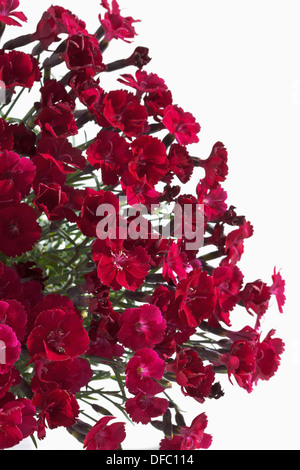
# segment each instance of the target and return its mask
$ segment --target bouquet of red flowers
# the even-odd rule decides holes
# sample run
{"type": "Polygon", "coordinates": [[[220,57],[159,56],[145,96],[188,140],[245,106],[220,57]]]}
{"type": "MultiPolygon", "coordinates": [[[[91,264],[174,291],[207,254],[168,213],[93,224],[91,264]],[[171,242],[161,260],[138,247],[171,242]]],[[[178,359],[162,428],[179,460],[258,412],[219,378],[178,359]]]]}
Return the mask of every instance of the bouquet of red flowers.
{"type": "MultiPolygon", "coordinates": [[[[188,146],[199,141],[200,126],[194,116],[175,103],[171,91],[160,76],[145,70],[150,60],[148,48],[137,46],[126,58],[107,63],[105,53],[111,42],[119,39],[130,44],[136,35],[134,18],[123,16],[117,1],[102,0],[98,31],[89,33],[83,20],[61,6],[52,6],[43,13],[35,31],[4,42],[0,51],[1,108],[0,129],[0,449],[12,448],[29,436],[36,442],[47,437],[47,430],[64,427],[88,450],[121,450],[128,422],[150,425],[161,431],[160,450],[209,449],[213,438],[207,431],[207,415],[201,410],[189,424],[171,394],[174,389],[193,399],[200,411],[206,400],[219,400],[224,394],[219,377],[228,379],[250,393],[260,380],[269,380],[278,369],[284,345],[273,329],[262,336],[261,323],[273,295],[282,314],[285,301],[285,282],[276,267],[268,282],[247,280],[238,265],[244,252],[244,241],[253,235],[253,225],[227,201],[228,196],[222,185],[228,173],[228,152],[223,142],[214,143],[210,156],[204,159],[191,155],[188,146]],[[37,97],[29,111],[16,117],[12,114],[24,93],[37,89],[37,97]],[[246,309],[250,321],[236,332],[231,317],[234,309],[246,309]],[[117,73],[116,89],[104,90],[102,76],[117,73]],[[196,172],[199,183],[187,194],[185,186],[196,172]]],[[[17,0],[0,0],[1,40],[7,26],[20,26],[26,19],[17,0]]]]}

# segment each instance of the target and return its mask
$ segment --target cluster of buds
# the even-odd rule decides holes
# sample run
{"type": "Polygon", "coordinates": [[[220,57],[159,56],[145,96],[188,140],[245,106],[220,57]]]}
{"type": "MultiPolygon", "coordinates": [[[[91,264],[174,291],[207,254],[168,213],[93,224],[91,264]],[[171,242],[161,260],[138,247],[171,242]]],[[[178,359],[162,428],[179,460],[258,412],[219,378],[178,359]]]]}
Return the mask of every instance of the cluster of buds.
{"type": "MultiPolygon", "coordinates": [[[[205,431],[209,421],[202,408],[207,400],[220,399],[225,395],[218,374],[250,393],[260,380],[269,380],[278,369],[285,344],[272,330],[263,335],[261,325],[273,297],[281,314],[285,303],[285,282],[276,267],[268,282],[247,280],[239,267],[246,241],[254,232],[253,225],[228,202],[228,196],[222,185],[228,175],[228,151],[222,142],[213,143],[211,154],[203,158],[192,156],[188,146],[199,141],[200,126],[195,117],[174,102],[172,92],[162,78],[145,70],[150,60],[148,48],[139,46],[125,58],[106,64],[105,51],[113,40],[131,43],[136,34],[134,18],[123,16],[116,0],[102,0],[98,31],[92,34],[87,31],[86,24],[71,12],[60,6],[52,6],[43,13],[35,31],[4,43],[0,51],[0,79],[5,86],[6,100],[1,106],[0,131],[0,449],[13,447],[29,436],[35,441],[47,438],[47,430],[64,427],[88,450],[121,450],[128,424],[116,416],[120,412],[130,422],[151,425],[162,432],[159,450],[209,449],[213,437],[205,431]],[[196,401],[197,414],[189,425],[171,396],[173,388],[196,401]],[[12,117],[12,111],[25,91],[37,88],[38,97],[24,117],[12,117]],[[249,320],[239,332],[233,328],[232,311],[243,308],[249,320]],[[118,89],[102,89],[102,75],[117,74],[118,89]],[[95,132],[91,139],[75,146],[75,139],[91,124],[95,132]],[[187,194],[183,186],[199,173],[198,184],[187,194]],[[114,392],[101,385],[109,379],[119,387],[114,392]],[[54,78],[57,66],[66,68],[61,79],[54,78]]],[[[1,38],[7,26],[19,26],[28,19],[18,10],[19,0],[0,0],[1,38]]]]}

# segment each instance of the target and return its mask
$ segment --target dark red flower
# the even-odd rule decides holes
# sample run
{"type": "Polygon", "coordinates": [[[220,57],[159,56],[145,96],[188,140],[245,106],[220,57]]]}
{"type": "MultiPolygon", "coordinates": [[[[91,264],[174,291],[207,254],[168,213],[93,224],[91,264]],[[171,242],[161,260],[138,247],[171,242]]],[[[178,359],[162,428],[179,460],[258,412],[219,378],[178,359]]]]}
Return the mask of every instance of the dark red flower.
{"type": "Polygon", "coordinates": [[[122,176],[121,181],[121,185],[123,190],[126,195],[127,201],[129,205],[133,206],[138,205],[142,205],[146,207],[151,209],[151,205],[158,205],[161,197],[161,193],[154,188],[148,181],[146,175],[141,179],[135,176],[127,170],[122,176]]]}
{"type": "Polygon", "coordinates": [[[34,209],[30,206],[24,203],[20,204],[15,204],[0,210],[0,251],[7,256],[12,257],[19,256],[22,254],[32,250],[36,242],[40,239],[41,233],[41,228],[37,222],[37,215],[34,209]]]}
{"type": "Polygon", "coordinates": [[[79,169],[83,170],[86,166],[86,162],[85,158],[80,150],[72,146],[70,142],[65,138],[57,138],[44,136],[39,140],[36,151],[37,151],[37,154],[48,160],[53,161],[57,165],[61,172],[66,174],[75,172],[79,169]]]}
{"type": "Polygon", "coordinates": [[[127,400],[125,404],[125,408],[128,414],[133,421],[137,423],[141,423],[145,425],[149,423],[151,419],[156,417],[161,416],[165,413],[169,406],[168,400],[164,398],[155,397],[140,393],[134,397],[127,400]]]}
{"type": "Polygon", "coordinates": [[[78,393],[81,389],[88,384],[93,375],[93,372],[89,363],[86,359],[79,357],[76,358],[58,362],[52,362],[45,359],[42,359],[35,361],[35,374],[31,382],[31,388],[34,392],[39,391],[48,392],[55,389],[61,389],[66,390],[74,394],[78,393]]]}
{"type": "Polygon", "coordinates": [[[132,292],[141,287],[150,269],[150,257],[145,249],[141,246],[137,246],[131,250],[123,248],[124,240],[95,240],[92,251],[94,260],[97,264],[98,268],[98,275],[103,284],[109,286],[114,290],[119,290],[124,287],[132,292]]]}
{"type": "Polygon", "coordinates": [[[8,123],[8,122],[1,118],[0,121],[0,149],[1,151],[6,150],[13,150],[14,140],[12,125],[8,123]]]}
{"type": "Polygon", "coordinates": [[[19,358],[21,350],[21,346],[19,342],[15,333],[11,327],[5,324],[0,324],[0,374],[5,374],[11,370],[16,362],[19,358]]]}
{"type": "Polygon", "coordinates": [[[208,275],[209,274],[201,269],[203,268],[197,268],[189,273],[186,279],[181,280],[177,286],[175,298],[179,301],[179,316],[185,318],[187,321],[189,326],[196,327],[200,324],[202,320],[207,319],[211,316],[216,305],[216,293],[212,277],[208,275]]]}
{"type": "Polygon", "coordinates": [[[187,255],[181,249],[179,244],[174,242],[170,247],[167,254],[164,259],[163,266],[163,270],[162,272],[163,276],[167,281],[172,280],[175,285],[177,285],[179,280],[185,279],[187,276],[187,272],[189,265],[187,255]]]}
{"type": "Polygon", "coordinates": [[[116,132],[112,131],[103,130],[98,133],[94,142],[87,148],[87,157],[90,164],[96,169],[101,169],[102,175],[102,180],[105,185],[113,185],[117,184],[119,179],[118,176],[122,175],[128,166],[128,162],[132,159],[132,152],[127,141],[116,132]]]}
{"type": "Polygon", "coordinates": [[[87,70],[92,76],[104,71],[106,67],[103,63],[103,59],[99,47],[98,41],[95,37],[85,34],[76,34],[67,38],[66,49],[63,56],[69,70],[77,70],[84,69],[86,74],[87,70]]]}
{"type": "Polygon", "coordinates": [[[13,149],[17,154],[32,157],[36,152],[35,145],[37,138],[36,134],[26,126],[23,122],[19,124],[15,124],[11,126],[11,130],[13,133],[13,149]]]}
{"type": "Polygon", "coordinates": [[[71,12],[60,6],[52,6],[48,10],[43,13],[42,17],[37,26],[36,32],[32,36],[32,42],[37,40],[41,42],[43,49],[47,49],[52,43],[60,40],[59,35],[64,34],[73,35],[79,33],[87,33],[85,28],[86,26],[84,22],[71,12]]]}
{"type": "Polygon", "coordinates": [[[30,354],[34,360],[41,357],[45,357],[52,361],[63,361],[80,356],[87,351],[89,344],[89,339],[88,334],[83,326],[81,318],[76,314],[67,312],[57,308],[52,310],[46,310],[39,314],[34,323],[34,327],[29,336],[27,342],[28,349],[30,354]]]}
{"type": "Polygon", "coordinates": [[[199,403],[204,403],[205,399],[209,396],[215,377],[213,366],[211,365],[204,366],[202,359],[199,356],[196,351],[189,349],[184,349],[179,352],[173,362],[169,363],[166,368],[167,371],[175,374],[177,383],[181,386],[182,391],[184,395],[194,397],[199,403]]]}
{"type": "Polygon", "coordinates": [[[123,17],[120,13],[120,9],[117,0],[113,0],[110,7],[108,0],[102,0],[101,4],[107,11],[104,16],[104,18],[99,14],[99,19],[101,24],[105,31],[105,40],[110,41],[113,39],[121,39],[126,42],[131,42],[127,39],[133,39],[136,33],[132,23],[138,22],[140,20],[135,20],[131,17],[123,17]]]}
{"type": "Polygon", "coordinates": [[[23,52],[14,50],[7,53],[2,50],[0,53],[0,78],[5,84],[6,89],[12,89],[17,86],[20,86],[26,88],[31,88],[35,81],[40,81],[41,75],[37,60],[33,56],[23,52]]]}
{"type": "Polygon", "coordinates": [[[8,25],[18,26],[22,26],[20,23],[13,18],[11,18],[12,16],[23,22],[27,22],[27,18],[23,12],[15,11],[19,6],[19,0],[0,0],[0,21],[5,24],[8,25]]]}
{"type": "Polygon", "coordinates": [[[165,438],[160,443],[160,450],[186,450],[207,449],[211,446],[212,440],[212,436],[204,432],[207,426],[207,418],[205,413],[200,413],[193,421],[190,427],[182,426],[178,435],[174,435],[171,439],[165,438]]]}
{"type": "Polygon", "coordinates": [[[37,207],[38,210],[45,213],[50,221],[53,221],[66,219],[71,222],[76,222],[77,217],[73,211],[68,207],[69,203],[69,198],[60,185],[54,183],[47,185],[40,183],[35,198],[32,203],[37,207]]]}
{"type": "Polygon", "coordinates": [[[157,382],[163,378],[165,367],[165,362],[160,358],[156,352],[149,348],[145,348],[137,351],[133,357],[128,361],[125,372],[126,372],[126,386],[130,392],[134,395],[141,393],[151,396],[153,396],[163,391],[165,389],[157,382]]]}
{"type": "Polygon", "coordinates": [[[124,348],[118,343],[118,339],[117,337],[119,329],[119,314],[114,311],[105,316],[104,315],[99,319],[93,319],[90,326],[89,330],[90,342],[90,347],[88,351],[88,355],[92,356],[108,358],[121,357],[124,352],[124,348]]]}
{"type": "Polygon", "coordinates": [[[75,424],[77,416],[79,415],[79,405],[74,395],[65,390],[56,389],[49,392],[36,392],[32,400],[33,405],[37,408],[38,414],[37,430],[39,439],[44,439],[46,435],[46,427],[53,429],[60,427],[70,427],[75,424]]]}
{"type": "Polygon", "coordinates": [[[111,217],[111,223],[116,225],[116,217],[119,212],[119,199],[110,191],[101,190],[97,191],[87,187],[83,202],[80,216],[77,220],[77,225],[84,235],[93,238],[97,236],[98,225],[105,216],[105,220],[111,217]],[[101,207],[101,213],[97,211],[101,207]]]}
{"type": "Polygon", "coordinates": [[[13,447],[18,444],[24,439],[32,435],[36,428],[36,421],[34,417],[35,413],[35,408],[30,400],[22,398],[16,399],[13,394],[7,393],[0,401],[0,449],[5,449],[13,447]]]}
{"type": "Polygon", "coordinates": [[[194,168],[193,161],[185,147],[178,144],[174,144],[170,147],[169,156],[169,164],[170,172],[177,176],[180,181],[185,184],[189,181],[192,175],[194,168]]]}
{"type": "Polygon", "coordinates": [[[253,391],[253,375],[256,369],[256,344],[251,341],[241,339],[241,340],[236,341],[232,344],[230,352],[222,355],[220,358],[220,362],[224,364],[227,368],[229,379],[231,383],[231,377],[233,376],[240,387],[244,389],[249,393],[253,391]]]}
{"type": "Polygon", "coordinates": [[[40,126],[42,132],[42,136],[52,137],[57,138],[66,138],[70,136],[78,134],[78,130],[74,116],[70,108],[62,104],[59,103],[54,106],[48,107],[43,107],[36,118],[35,123],[40,126]]]}
{"type": "Polygon", "coordinates": [[[36,175],[34,179],[32,187],[36,195],[39,191],[39,185],[42,183],[46,185],[53,184],[57,184],[63,187],[67,179],[66,174],[61,171],[61,165],[52,158],[49,158],[49,155],[44,156],[40,155],[37,155],[32,158],[32,162],[33,162],[36,168],[36,175]]]}
{"type": "Polygon", "coordinates": [[[124,90],[114,90],[105,94],[103,101],[103,116],[109,124],[115,128],[120,130],[128,137],[137,137],[148,130],[149,128],[147,121],[148,119],[148,114],[145,107],[141,105],[137,97],[131,93],[124,90]]]}
{"type": "Polygon", "coordinates": [[[160,343],[163,339],[166,328],[166,321],[162,316],[160,311],[155,305],[145,304],[140,307],[127,309],[122,314],[120,320],[120,330],[118,334],[118,337],[121,343],[126,347],[128,347],[134,351],[144,348],[153,348],[155,344],[160,343]]]}
{"type": "Polygon", "coordinates": [[[178,143],[182,145],[186,145],[194,143],[198,143],[199,139],[197,135],[201,129],[200,125],[197,123],[194,117],[191,113],[182,111],[183,109],[175,105],[170,105],[165,108],[164,112],[163,123],[170,133],[176,137],[178,143]]]}
{"type": "Polygon", "coordinates": [[[122,443],[126,436],[125,428],[125,424],[121,422],[116,422],[112,424],[108,425],[111,420],[116,418],[110,416],[106,416],[101,418],[98,422],[87,434],[83,445],[85,450],[118,450],[120,444],[122,443]]]}
{"type": "Polygon", "coordinates": [[[232,311],[235,306],[240,300],[240,296],[239,294],[242,287],[243,279],[243,275],[237,266],[220,266],[215,268],[212,275],[214,283],[217,288],[217,304],[215,314],[220,321],[224,321],[228,326],[231,326],[229,316],[229,312],[232,311]]]}

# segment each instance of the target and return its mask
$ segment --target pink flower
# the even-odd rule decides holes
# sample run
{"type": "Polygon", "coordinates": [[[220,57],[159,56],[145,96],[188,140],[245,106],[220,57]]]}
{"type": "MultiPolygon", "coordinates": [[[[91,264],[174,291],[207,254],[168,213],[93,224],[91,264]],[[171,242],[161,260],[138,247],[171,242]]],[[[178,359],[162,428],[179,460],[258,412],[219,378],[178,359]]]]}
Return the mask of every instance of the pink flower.
{"type": "Polygon", "coordinates": [[[174,437],[170,439],[166,438],[161,441],[160,446],[160,450],[184,450],[207,449],[211,446],[212,440],[212,436],[204,432],[207,426],[207,418],[204,412],[195,418],[192,423],[190,427],[185,426],[181,427],[179,435],[174,435],[174,437]]]}
{"type": "Polygon", "coordinates": [[[130,393],[135,395],[141,393],[152,396],[163,391],[165,389],[157,382],[162,379],[164,373],[165,365],[164,361],[160,359],[157,353],[151,349],[145,348],[137,351],[133,357],[128,361],[125,372],[126,372],[126,385],[130,393]]]}
{"type": "Polygon", "coordinates": [[[192,114],[188,112],[184,112],[183,109],[175,105],[170,105],[165,108],[163,120],[162,122],[169,132],[175,136],[179,144],[184,145],[195,143],[199,141],[197,134],[200,132],[201,128],[197,122],[192,114]]]}
{"type": "Polygon", "coordinates": [[[108,425],[111,420],[116,418],[110,416],[106,416],[101,418],[98,422],[87,434],[83,445],[85,450],[118,450],[120,445],[126,437],[125,424],[121,422],[116,422],[112,424],[108,425]]]}
{"type": "Polygon", "coordinates": [[[130,348],[134,351],[144,348],[152,348],[163,340],[164,335],[166,328],[166,322],[157,306],[146,304],[140,307],[128,309],[123,312],[120,319],[120,330],[118,334],[118,338],[123,345],[130,348]]]}

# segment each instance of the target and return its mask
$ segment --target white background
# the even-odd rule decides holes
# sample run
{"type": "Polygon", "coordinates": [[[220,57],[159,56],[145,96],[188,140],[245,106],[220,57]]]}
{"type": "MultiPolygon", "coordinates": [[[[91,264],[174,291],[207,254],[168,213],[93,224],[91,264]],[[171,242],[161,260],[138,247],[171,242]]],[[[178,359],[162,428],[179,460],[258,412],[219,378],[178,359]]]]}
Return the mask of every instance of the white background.
{"type": "MultiPolygon", "coordinates": [[[[254,236],[245,242],[245,253],[240,266],[248,283],[259,278],[270,284],[274,265],[280,270],[286,281],[287,300],[283,315],[279,314],[274,299],[263,324],[263,338],[272,327],[287,345],[281,366],[275,377],[268,382],[261,382],[251,395],[230,383],[224,375],[222,384],[227,396],[218,401],[208,401],[203,406],[192,400],[179,399],[182,409],[187,410],[187,424],[198,414],[205,411],[209,421],[207,431],[213,435],[213,450],[263,449],[300,450],[299,433],[300,348],[299,269],[299,188],[300,70],[299,0],[254,0],[247,2],[236,0],[143,0],[119,0],[123,14],[143,21],[135,24],[138,36],[131,46],[116,40],[105,54],[106,62],[129,56],[137,45],[149,47],[152,60],[145,70],[159,74],[171,89],[176,104],[193,113],[202,128],[199,143],[190,147],[191,154],[206,158],[215,142],[221,140],[229,151],[229,176],[224,186],[228,194],[228,203],[237,207],[237,213],[245,215],[254,226],[254,236]]],[[[125,449],[155,448],[162,435],[149,427],[127,425],[128,440],[124,444],[125,449]]],[[[65,0],[61,5],[71,10],[87,23],[87,28],[92,34],[98,27],[99,0],[65,0]]],[[[50,1],[22,0],[20,9],[29,17],[29,23],[22,28],[10,28],[4,39],[35,30],[35,25],[44,10],[51,5],[50,1]]],[[[63,430],[48,432],[46,440],[39,444],[39,449],[77,449],[81,447],[63,430]]],[[[238,312],[233,317],[233,326],[237,329],[247,323],[253,326],[253,319],[238,312]]],[[[189,192],[193,192],[198,175],[188,187],[189,192]]],[[[106,91],[112,77],[105,76],[106,91]]]]}

